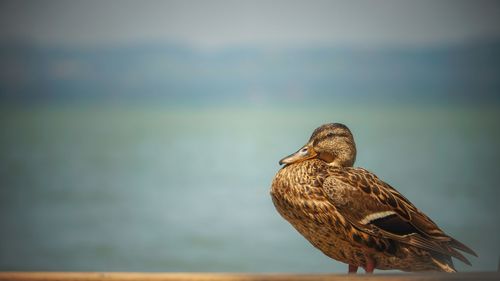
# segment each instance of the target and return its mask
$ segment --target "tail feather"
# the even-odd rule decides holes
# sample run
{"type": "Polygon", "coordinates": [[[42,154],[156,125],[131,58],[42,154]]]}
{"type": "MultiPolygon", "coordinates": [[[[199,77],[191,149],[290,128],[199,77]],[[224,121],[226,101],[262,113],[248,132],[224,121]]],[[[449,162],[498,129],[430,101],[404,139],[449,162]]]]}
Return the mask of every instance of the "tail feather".
{"type": "Polygon", "coordinates": [[[478,257],[478,255],[470,248],[464,244],[453,238],[452,239],[449,243],[449,245],[457,249],[472,255],[478,257]]]}
{"type": "Polygon", "coordinates": [[[458,259],[466,264],[470,266],[472,265],[468,259],[459,252],[453,248],[451,246],[449,249],[452,254],[452,256],[458,259]]]}
{"type": "Polygon", "coordinates": [[[453,273],[457,272],[453,265],[448,264],[444,262],[437,260],[439,259],[432,258],[433,262],[437,265],[440,270],[444,272],[453,273]]]}
{"type": "Polygon", "coordinates": [[[453,264],[452,257],[456,258],[461,261],[470,266],[471,264],[469,260],[460,252],[458,250],[468,253],[472,255],[477,256],[477,254],[471,249],[462,243],[455,239],[450,237],[451,240],[440,245],[446,249],[448,253],[446,254],[442,252],[438,251],[432,253],[432,260],[434,264],[438,267],[440,271],[449,272],[457,272],[453,264]]]}
{"type": "Polygon", "coordinates": [[[457,272],[455,268],[454,267],[451,257],[440,254],[436,254],[431,258],[434,263],[438,267],[440,271],[452,273],[457,272]]]}

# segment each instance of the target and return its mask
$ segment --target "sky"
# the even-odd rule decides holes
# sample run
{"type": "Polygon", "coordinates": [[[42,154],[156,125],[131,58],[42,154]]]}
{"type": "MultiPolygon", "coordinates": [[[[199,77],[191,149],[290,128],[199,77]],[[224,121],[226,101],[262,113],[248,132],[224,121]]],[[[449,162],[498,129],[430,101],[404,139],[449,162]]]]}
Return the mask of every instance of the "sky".
{"type": "Polygon", "coordinates": [[[331,45],[367,47],[392,45],[421,46],[451,44],[471,40],[480,40],[500,37],[500,1],[402,1],[398,0],[366,1],[212,1],[50,1],[0,1],[0,40],[21,40],[49,46],[76,46],[83,47],[127,45],[142,43],[179,43],[201,48],[215,48],[240,45],[289,46],[318,45],[331,45]]]}

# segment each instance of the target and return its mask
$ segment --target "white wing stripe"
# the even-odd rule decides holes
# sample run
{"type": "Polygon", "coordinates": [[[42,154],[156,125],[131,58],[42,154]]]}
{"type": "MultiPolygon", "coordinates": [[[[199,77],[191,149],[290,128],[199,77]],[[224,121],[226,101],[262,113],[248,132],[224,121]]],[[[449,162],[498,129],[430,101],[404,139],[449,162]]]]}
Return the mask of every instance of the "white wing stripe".
{"type": "Polygon", "coordinates": [[[384,212],[379,212],[370,214],[364,217],[360,222],[361,224],[365,225],[377,219],[378,219],[389,216],[390,215],[397,214],[393,211],[382,211],[384,212]]]}

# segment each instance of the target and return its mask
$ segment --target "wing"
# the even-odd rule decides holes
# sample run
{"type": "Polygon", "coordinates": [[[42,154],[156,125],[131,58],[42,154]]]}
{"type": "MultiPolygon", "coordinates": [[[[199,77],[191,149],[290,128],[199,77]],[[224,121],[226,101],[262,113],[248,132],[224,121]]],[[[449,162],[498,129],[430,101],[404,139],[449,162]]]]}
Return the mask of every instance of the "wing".
{"type": "Polygon", "coordinates": [[[359,230],[373,236],[392,239],[409,245],[455,257],[468,264],[470,263],[457,249],[476,255],[471,249],[446,234],[428,217],[417,209],[410,201],[389,185],[368,171],[360,168],[351,168],[347,169],[331,169],[323,184],[323,189],[331,203],[337,208],[339,212],[359,230]]]}

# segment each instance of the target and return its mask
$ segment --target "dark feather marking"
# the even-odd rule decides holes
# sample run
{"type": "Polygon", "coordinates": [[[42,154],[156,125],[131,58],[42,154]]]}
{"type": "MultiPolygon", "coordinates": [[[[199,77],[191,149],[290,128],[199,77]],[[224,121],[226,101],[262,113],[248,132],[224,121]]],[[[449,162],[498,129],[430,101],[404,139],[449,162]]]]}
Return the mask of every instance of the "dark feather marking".
{"type": "Polygon", "coordinates": [[[395,209],[395,210],[400,216],[409,221],[411,219],[410,215],[406,209],[402,208],[397,208],[399,209],[395,209]]]}
{"type": "Polygon", "coordinates": [[[370,222],[370,223],[388,232],[399,235],[405,235],[413,233],[420,233],[413,225],[408,222],[403,220],[396,214],[394,214],[374,220],[370,222]]]}
{"type": "Polygon", "coordinates": [[[380,252],[384,252],[386,249],[385,245],[382,243],[376,243],[375,245],[375,249],[380,252]]]}
{"type": "Polygon", "coordinates": [[[373,237],[371,236],[369,236],[367,240],[366,239],[365,243],[368,247],[372,248],[374,247],[376,243],[373,237]]]}
{"type": "Polygon", "coordinates": [[[389,244],[386,251],[390,254],[395,255],[397,250],[397,246],[396,244],[397,242],[391,239],[389,239],[387,240],[389,244]]]}
{"type": "Polygon", "coordinates": [[[361,243],[362,239],[361,238],[358,234],[354,233],[352,236],[355,241],[359,243],[361,243]]]}
{"type": "Polygon", "coordinates": [[[387,196],[387,203],[394,208],[397,208],[398,205],[395,199],[392,195],[389,194],[388,198],[387,196]]]}
{"type": "Polygon", "coordinates": [[[370,192],[371,194],[371,189],[369,185],[362,185],[360,186],[361,188],[364,192],[369,194],[370,192]]]}

